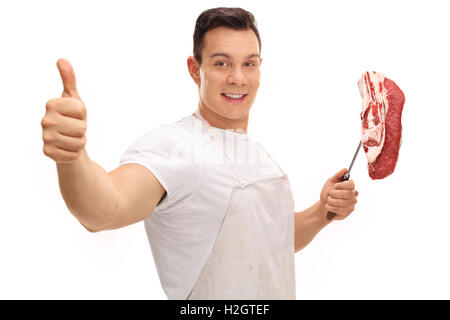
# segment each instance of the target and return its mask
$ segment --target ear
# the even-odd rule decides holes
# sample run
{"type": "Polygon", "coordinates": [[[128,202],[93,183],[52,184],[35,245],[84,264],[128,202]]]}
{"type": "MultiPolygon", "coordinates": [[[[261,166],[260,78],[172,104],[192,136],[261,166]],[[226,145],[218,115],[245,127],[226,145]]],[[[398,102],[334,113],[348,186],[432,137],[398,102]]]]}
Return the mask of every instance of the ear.
{"type": "Polygon", "coordinates": [[[262,64],[263,58],[260,58],[260,66],[262,64]]]}
{"type": "Polygon", "coordinates": [[[194,81],[197,85],[198,86],[200,86],[200,66],[197,60],[193,56],[189,56],[187,60],[188,72],[189,70],[190,75],[194,81]]]}

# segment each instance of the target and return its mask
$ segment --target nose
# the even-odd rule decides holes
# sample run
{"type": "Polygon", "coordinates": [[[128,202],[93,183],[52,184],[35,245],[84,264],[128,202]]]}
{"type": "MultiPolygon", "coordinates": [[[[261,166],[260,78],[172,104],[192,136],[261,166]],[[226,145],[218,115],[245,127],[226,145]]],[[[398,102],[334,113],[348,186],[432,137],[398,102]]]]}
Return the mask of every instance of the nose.
{"type": "Polygon", "coordinates": [[[238,86],[240,86],[245,85],[247,81],[246,80],[245,76],[240,67],[237,66],[231,69],[227,79],[228,83],[231,84],[238,86]]]}

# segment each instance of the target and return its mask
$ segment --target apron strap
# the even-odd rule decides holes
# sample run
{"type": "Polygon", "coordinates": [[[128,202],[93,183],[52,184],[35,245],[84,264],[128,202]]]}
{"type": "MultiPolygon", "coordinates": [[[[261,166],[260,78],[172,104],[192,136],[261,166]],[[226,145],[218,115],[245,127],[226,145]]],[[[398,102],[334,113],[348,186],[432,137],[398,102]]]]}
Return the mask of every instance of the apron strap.
{"type": "Polygon", "coordinates": [[[278,164],[271,156],[262,146],[258,141],[258,144],[261,148],[268,156],[272,161],[279,169],[283,175],[284,176],[286,176],[285,172],[284,172],[278,164]]]}
{"type": "MultiPolygon", "coordinates": [[[[242,179],[238,173],[237,169],[226,151],[222,141],[218,139],[216,135],[211,128],[211,125],[205,120],[201,114],[200,113],[198,108],[194,114],[195,117],[199,119],[204,123],[206,127],[206,131],[222,146],[222,149],[226,157],[230,163],[236,176],[238,180],[238,183],[242,189],[245,185],[242,179]]],[[[264,151],[271,160],[279,169],[283,175],[283,176],[287,176],[286,175],[279,165],[261,145],[259,142],[257,142],[259,147],[264,151]]]]}

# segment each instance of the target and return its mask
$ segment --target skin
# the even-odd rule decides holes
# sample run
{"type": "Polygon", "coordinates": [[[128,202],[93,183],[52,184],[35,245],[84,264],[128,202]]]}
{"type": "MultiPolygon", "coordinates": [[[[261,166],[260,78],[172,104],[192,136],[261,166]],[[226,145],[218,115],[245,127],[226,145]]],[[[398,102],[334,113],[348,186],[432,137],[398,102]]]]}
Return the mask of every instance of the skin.
{"type": "Polygon", "coordinates": [[[310,207],[300,212],[295,212],[295,251],[297,252],[305,247],[310,243],[320,230],[333,221],[338,220],[344,220],[354,211],[357,200],[358,192],[355,188],[355,184],[353,180],[339,182],[339,180],[347,171],[346,167],[337,172],[324,183],[320,195],[319,200],[310,207]],[[328,211],[337,213],[333,220],[327,220],[326,217],[328,211]]]}
{"type": "Polygon", "coordinates": [[[57,62],[57,66],[63,83],[64,89],[61,98],[57,98],[49,100],[46,105],[46,114],[41,122],[43,130],[44,150],[44,154],[56,161],[56,163],[60,163],[71,162],[79,157],[86,144],[87,114],[86,109],[76,88],[75,74],[69,62],[62,59],[57,62]]]}
{"type": "Polygon", "coordinates": [[[263,60],[259,56],[259,44],[255,33],[251,30],[235,30],[224,27],[219,27],[206,32],[204,39],[205,43],[202,53],[202,65],[191,55],[187,61],[188,69],[191,76],[198,88],[199,96],[199,110],[203,117],[213,126],[224,129],[233,129],[247,133],[249,113],[255,99],[260,83],[260,66],[263,60]],[[223,93],[246,93],[246,97],[242,103],[229,103],[221,94],[223,93]],[[211,56],[222,52],[228,56],[211,56]]]}
{"type": "MultiPolygon", "coordinates": [[[[259,45],[256,35],[252,30],[235,30],[225,27],[218,27],[207,32],[204,39],[205,43],[202,53],[202,61],[201,65],[192,55],[187,60],[188,71],[198,88],[199,96],[199,110],[201,114],[212,126],[224,129],[233,129],[239,132],[247,132],[249,113],[255,99],[260,83],[260,67],[262,62],[259,45]],[[222,97],[221,93],[244,93],[249,94],[242,103],[229,103],[222,97]],[[212,56],[216,53],[225,53],[227,56],[212,56]]],[[[295,252],[299,251],[309,244],[321,229],[333,221],[346,219],[354,210],[358,194],[353,180],[339,182],[340,178],[348,171],[344,168],[337,172],[325,182],[320,193],[319,200],[310,207],[302,211],[295,213],[295,252]],[[326,219],[328,210],[337,214],[332,221],[326,219]]]]}
{"type": "Polygon", "coordinates": [[[60,58],[57,63],[64,89],[61,97],[52,99],[47,102],[45,114],[41,121],[44,154],[55,161],[58,175],[58,180],[61,193],[68,209],[88,231],[95,232],[120,228],[135,223],[144,219],[153,211],[165,191],[163,187],[152,173],[142,166],[135,164],[125,164],[110,172],[106,172],[100,165],[90,159],[86,150],[87,111],[77,89],[75,73],[69,61],[60,58]]]}

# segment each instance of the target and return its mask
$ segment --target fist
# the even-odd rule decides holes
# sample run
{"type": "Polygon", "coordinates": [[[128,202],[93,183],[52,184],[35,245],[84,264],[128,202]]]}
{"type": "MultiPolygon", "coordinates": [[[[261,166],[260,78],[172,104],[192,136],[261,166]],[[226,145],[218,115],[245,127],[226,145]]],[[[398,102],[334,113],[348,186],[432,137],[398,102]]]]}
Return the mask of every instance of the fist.
{"type": "Polygon", "coordinates": [[[57,64],[64,88],[61,98],[51,99],[46,104],[46,113],[41,121],[42,131],[42,136],[44,144],[43,151],[45,155],[57,162],[70,162],[74,161],[78,158],[85,147],[86,143],[86,138],[85,133],[87,128],[86,113],[86,108],[77,91],[75,73],[70,63],[64,59],[58,59],[57,64]]]}
{"type": "Polygon", "coordinates": [[[321,211],[327,214],[327,212],[332,212],[336,214],[335,219],[340,220],[345,219],[354,209],[357,202],[358,191],[355,188],[354,180],[350,180],[339,182],[339,181],[348,170],[344,168],[339,171],[332,177],[326,181],[322,189],[320,197],[321,211]]]}

